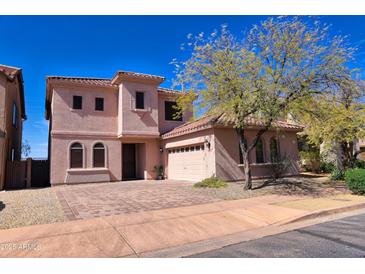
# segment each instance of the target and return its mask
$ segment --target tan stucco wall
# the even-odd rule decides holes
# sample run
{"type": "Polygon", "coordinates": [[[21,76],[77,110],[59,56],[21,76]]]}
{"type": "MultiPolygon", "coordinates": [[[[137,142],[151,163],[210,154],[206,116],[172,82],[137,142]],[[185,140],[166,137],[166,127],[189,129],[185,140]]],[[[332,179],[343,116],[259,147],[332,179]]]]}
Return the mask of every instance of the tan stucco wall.
{"type": "Polygon", "coordinates": [[[51,143],[52,151],[50,161],[50,172],[51,184],[53,185],[76,182],[76,181],[71,178],[72,176],[77,177],[77,182],[109,181],[116,181],[121,180],[121,143],[118,139],[102,138],[93,138],[82,136],[52,136],[51,143]],[[75,142],[78,142],[82,144],[84,149],[84,170],[79,170],[75,176],[75,172],[69,170],[70,158],[69,150],[70,145],[75,142]],[[98,174],[92,166],[92,147],[97,142],[103,143],[106,148],[106,170],[102,171],[101,169],[98,174]],[[108,174],[108,180],[105,180],[105,174],[108,174]]]}
{"type": "MultiPolygon", "coordinates": [[[[215,128],[214,131],[215,138],[216,164],[216,176],[225,180],[241,180],[244,178],[243,167],[239,165],[239,142],[238,137],[234,129],[222,128],[215,128]]],[[[293,175],[298,174],[299,169],[296,162],[298,158],[297,138],[295,132],[288,132],[267,131],[262,137],[264,144],[264,156],[266,162],[270,162],[270,151],[269,149],[270,139],[275,136],[279,139],[280,155],[290,157],[293,162],[293,167],[286,175],[293,175]]],[[[270,176],[272,172],[267,164],[255,164],[256,160],[255,148],[249,154],[252,170],[252,176],[257,178],[270,176]]],[[[255,137],[257,130],[246,130],[246,138],[248,143],[252,143],[255,137]]]]}
{"type": "Polygon", "coordinates": [[[89,88],[73,86],[57,86],[54,90],[52,100],[52,132],[65,132],[75,134],[80,133],[87,133],[95,136],[101,133],[105,135],[112,135],[116,136],[117,132],[118,100],[118,94],[117,90],[105,88],[99,88],[95,87],[89,88]],[[82,110],[76,110],[72,109],[73,97],[74,95],[82,96],[82,110]],[[95,111],[95,97],[100,97],[104,98],[104,111],[95,111]]]}
{"type": "Polygon", "coordinates": [[[5,181],[5,175],[6,161],[10,159],[11,151],[12,146],[15,150],[15,160],[19,160],[21,157],[22,127],[21,110],[19,88],[19,84],[17,78],[14,82],[9,82],[4,76],[0,75],[0,140],[0,189],[3,189],[5,181]],[[16,104],[18,111],[18,126],[16,129],[12,124],[12,111],[14,102],[16,104]]]}
{"type": "Polygon", "coordinates": [[[10,151],[13,146],[15,150],[15,159],[20,161],[21,155],[22,129],[23,127],[22,121],[20,113],[21,108],[20,103],[20,96],[18,88],[19,86],[17,80],[13,82],[7,82],[7,87],[6,110],[6,130],[8,138],[8,142],[9,146],[8,151],[8,159],[10,159],[10,151]],[[18,111],[18,126],[16,129],[12,124],[12,117],[13,103],[15,103],[17,107],[18,111]]]}
{"type": "Polygon", "coordinates": [[[122,180],[122,143],[129,143],[137,144],[136,160],[137,162],[137,177],[145,179],[151,179],[155,177],[154,170],[154,166],[160,163],[159,143],[157,139],[118,138],[96,138],[84,136],[52,136],[51,143],[52,151],[50,161],[50,169],[51,185],[63,184],[67,183],[98,182],[118,181],[122,180]],[[75,142],[81,143],[84,149],[84,164],[83,169],[69,169],[70,158],[70,145],[75,142]],[[92,157],[92,151],[93,145],[98,142],[103,143],[106,149],[106,168],[93,168],[92,157]]]}
{"type": "Polygon", "coordinates": [[[137,135],[141,136],[146,135],[159,136],[158,122],[158,104],[157,85],[146,84],[134,82],[124,81],[119,88],[119,99],[118,136],[137,135]],[[144,92],[144,98],[145,110],[135,110],[135,91],[144,92]]]}
{"type": "Polygon", "coordinates": [[[4,185],[5,177],[5,170],[6,166],[5,165],[7,153],[6,154],[7,150],[5,144],[5,96],[6,80],[5,76],[4,76],[0,74],[0,190],[3,189],[4,185]]]}

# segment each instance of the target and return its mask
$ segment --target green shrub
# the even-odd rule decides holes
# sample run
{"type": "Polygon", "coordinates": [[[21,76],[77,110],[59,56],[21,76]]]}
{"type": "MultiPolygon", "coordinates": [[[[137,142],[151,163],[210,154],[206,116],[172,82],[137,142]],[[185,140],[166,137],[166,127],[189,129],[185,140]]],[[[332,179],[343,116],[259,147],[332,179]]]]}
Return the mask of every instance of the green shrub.
{"type": "Polygon", "coordinates": [[[199,188],[222,188],[227,187],[227,183],[217,178],[212,177],[210,178],[204,179],[204,180],[195,184],[194,183],[194,187],[199,188]]]}
{"type": "Polygon", "coordinates": [[[330,175],[331,180],[343,180],[344,178],[344,172],[337,169],[334,169],[331,173],[331,177],[330,175]]]}
{"type": "Polygon", "coordinates": [[[355,160],[355,166],[354,164],[355,168],[364,169],[365,169],[365,161],[359,160],[355,160]]]}
{"type": "Polygon", "coordinates": [[[320,168],[321,172],[326,173],[330,173],[336,169],[336,167],[334,163],[330,162],[321,162],[320,168]]]}
{"type": "Polygon", "coordinates": [[[347,171],[346,170],[345,179],[346,183],[349,190],[350,190],[355,194],[365,195],[365,169],[352,169],[347,171]]]}
{"type": "Polygon", "coordinates": [[[164,176],[164,166],[162,165],[158,165],[154,166],[154,171],[156,174],[156,176],[158,180],[162,180],[164,176]]]}

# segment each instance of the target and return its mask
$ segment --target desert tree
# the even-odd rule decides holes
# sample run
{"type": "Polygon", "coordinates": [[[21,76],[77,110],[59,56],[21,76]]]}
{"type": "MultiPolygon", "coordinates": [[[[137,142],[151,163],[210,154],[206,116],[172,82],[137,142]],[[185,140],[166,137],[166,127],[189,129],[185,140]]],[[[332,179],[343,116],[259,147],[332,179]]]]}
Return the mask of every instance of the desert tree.
{"type": "Polygon", "coordinates": [[[337,169],[343,171],[347,168],[353,168],[358,152],[354,147],[355,141],[360,139],[365,138],[365,105],[364,101],[365,95],[364,88],[364,84],[355,77],[348,77],[339,84],[331,87],[326,92],[307,99],[306,104],[299,102],[293,109],[292,113],[297,121],[307,125],[304,132],[310,144],[321,145],[325,151],[330,151],[334,158],[337,169]]]}
{"type": "Polygon", "coordinates": [[[186,60],[174,60],[176,79],[176,85],[180,86],[183,92],[178,101],[179,108],[183,111],[195,100],[195,104],[199,109],[203,109],[207,114],[224,113],[228,118],[229,124],[233,125],[239,138],[239,145],[243,160],[245,180],[244,189],[252,189],[252,183],[249,156],[250,151],[254,149],[262,135],[267,131],[276,127],[276,121],[286,116],[292,105],[299,100],[305,105],[304,99],[309,98],[314,94],[320,94],[333,85],[342,81],[347,77],[347,64],[353,50],[347,46],[344,37],[330,35],[326,24],[309,17],[296,17],[271,17],[254,26],[240,38],[232,34],[225,25],[210,34],[188,35],[187,42],[182,45],[183,49],[188,52],[186,60]],[[258,129],[252,142],[246,144],[245,139],[248,118],[257,118],[262,122],[262,126],[258,129]]]}
{"type": "Polygon", "coordinates": [[[22,157],[26,158],[30,155],[31,151],[31,148],[27,140],[26,140],[22,142],[21,147],[21,153],[22,157]]]}

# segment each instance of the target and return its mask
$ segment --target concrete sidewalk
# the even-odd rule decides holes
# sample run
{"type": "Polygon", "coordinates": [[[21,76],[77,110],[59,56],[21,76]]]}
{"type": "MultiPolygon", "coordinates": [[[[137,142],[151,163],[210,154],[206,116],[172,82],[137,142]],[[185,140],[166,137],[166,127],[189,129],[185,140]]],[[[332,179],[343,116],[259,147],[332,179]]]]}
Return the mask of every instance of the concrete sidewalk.
{"type": "MultiPolygon", "coordinates": [[[[220,237],[248,231],[253,231],[307,215],[312,211],[302,204],[298,205],[293,200],[306,200],[306,203],[319,203],[318,199],[302,199],[292,196],[284,196],[270,195],[247,199],[217,202],[206,204],[114,216],[67,222],[10,229],[0,231],[0,257],[141,257],[152,252],[197,242],[209,240],[220,237]]],[[[352,199],[352,195],[347,195],[350,197],[334,199],[334,203],[323,203],[335,208],[345,201],[354,200],[350,205],[365,204],[365,199],[356,198],[352,199]]]]}

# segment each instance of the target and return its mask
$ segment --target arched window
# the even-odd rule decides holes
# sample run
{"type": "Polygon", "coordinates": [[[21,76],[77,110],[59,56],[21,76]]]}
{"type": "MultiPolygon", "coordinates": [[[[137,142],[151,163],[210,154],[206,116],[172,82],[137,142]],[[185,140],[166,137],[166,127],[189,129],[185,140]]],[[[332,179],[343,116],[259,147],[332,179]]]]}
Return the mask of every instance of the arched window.
{"type": "Polygon", "coordinates": [[[105,148],[103,144],[101,143],[96,143],[93,148],[93,167],[105,167],[105,148]]]}
{"type": "Polygon", "coordinates": [[[266,162],[264,160],[264,147],[262,139],[260,138],[257,143],[256,148],[256,163],[262,163],[266,162]]]}
{"type": "MultiPolygon", "coordinates": [[[[238,146],[239,154],[239,164],[243,164],[243,157],[242,152],[240,147],[240,143],[238,146]]],[[[248,140],[244,139],[244,143],[247,149],[247,141],[248,140]]]]}
{"type": "Polygon", "coordinates": [[[274,136],[270,141],[270,154],[271,162],[274,163],[279,161],[280,160],[279,145],[277,140],[274,136]]]}
{"type": "Polygon", "coordinates": [[[82,168],[83,166],[83,148],[81,144],[79,143],[75,143],[71,145],[70,150],[70,168],[82,168]]]}

